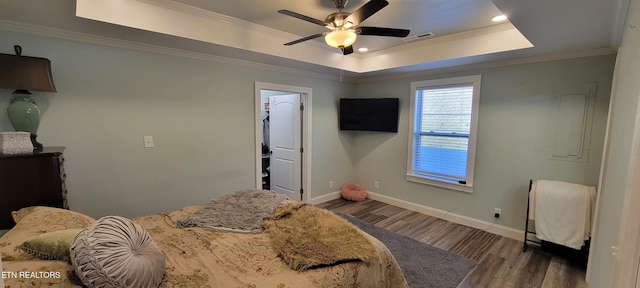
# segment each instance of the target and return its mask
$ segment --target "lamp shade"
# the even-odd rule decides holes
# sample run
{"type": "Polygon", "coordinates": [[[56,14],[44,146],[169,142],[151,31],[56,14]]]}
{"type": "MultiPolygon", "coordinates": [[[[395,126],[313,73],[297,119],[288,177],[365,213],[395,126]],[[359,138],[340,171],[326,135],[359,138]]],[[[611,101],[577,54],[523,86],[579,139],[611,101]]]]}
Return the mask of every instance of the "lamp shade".
{"type": "Polygon", "coordinates": [[[51,63],[49,59],[44,58],[5,54],[0,54],[0,88],[5,88],[19,90],[27,90],[38,91],[57,92],[53,80],[51,70],[51,63]]]}
{"type": "Polygon", "coordinates": [[[350,46],[355,42],[356,38],[356,33],[352,31],[346,30],[334,30],[325,36],[325,40],[328,45],[337,48],[350,46]]]}

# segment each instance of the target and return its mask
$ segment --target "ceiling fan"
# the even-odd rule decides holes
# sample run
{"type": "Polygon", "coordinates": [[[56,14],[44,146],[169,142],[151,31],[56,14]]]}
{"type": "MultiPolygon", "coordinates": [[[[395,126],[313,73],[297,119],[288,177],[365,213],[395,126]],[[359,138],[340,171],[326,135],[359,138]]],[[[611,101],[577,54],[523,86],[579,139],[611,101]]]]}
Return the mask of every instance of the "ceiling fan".
{"type": "Polygon", "coordinates": [[[326,32],[316,34],[283,44],[289,46],[320,37],[325,35],[325,42],[329,45],[341,49],[344,55],[353,54],[353,48],[352,44],[355,42],[357,35],[365,35],[395,37],[406,37],[411,30],[403,29],[376,27],[367,27],[359,26],[361,22],[373,15],[389,4],[387,0],[372,0],[366,3],[352,13],[342,11],[349,0],[331,0],[339,11],[328,15],[324,21],[307,16],[288,10],[278,10],[279,13],[286,15],[325,27],[331,30],[326,32]]]}

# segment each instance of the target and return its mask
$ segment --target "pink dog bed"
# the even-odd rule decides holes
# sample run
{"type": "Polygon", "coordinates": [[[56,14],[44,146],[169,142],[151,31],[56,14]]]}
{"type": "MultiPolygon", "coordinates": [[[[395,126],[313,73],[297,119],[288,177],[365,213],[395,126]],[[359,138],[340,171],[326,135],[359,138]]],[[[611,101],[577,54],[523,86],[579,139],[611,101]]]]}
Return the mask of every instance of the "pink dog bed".
{"type": "Polygon", "coordinates": [[[362,201],[366,199],[367,197],[367,193],[365,189],[361,186],[357,184],[353,183],[350,183],[343,185],[341,189],[341,194],[342,198],[353,201],[362,201]]]}

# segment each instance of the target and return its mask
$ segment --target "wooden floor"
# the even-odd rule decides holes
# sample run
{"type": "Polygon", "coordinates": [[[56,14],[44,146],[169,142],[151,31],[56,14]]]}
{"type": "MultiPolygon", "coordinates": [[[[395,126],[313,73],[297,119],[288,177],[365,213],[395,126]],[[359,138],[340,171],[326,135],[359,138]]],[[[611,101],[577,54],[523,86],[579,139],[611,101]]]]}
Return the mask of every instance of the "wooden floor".
{"type": "Polygon", "coordinates": [[[548,253],[533,245],[528,245],[527,252],[522,252],[523,242],[504,237],[473,228],[464,226],[370,199],[360,202],[354,202],[341,199],[336,199],[316,206],[340,213],[347,214],[359,219],[437,247],[475,260],[477,264],[461,283],[458,287],[498,287],[502,288],[515,287],[569,287],[573,288],[586,287],[584,265],[548,253]]]}

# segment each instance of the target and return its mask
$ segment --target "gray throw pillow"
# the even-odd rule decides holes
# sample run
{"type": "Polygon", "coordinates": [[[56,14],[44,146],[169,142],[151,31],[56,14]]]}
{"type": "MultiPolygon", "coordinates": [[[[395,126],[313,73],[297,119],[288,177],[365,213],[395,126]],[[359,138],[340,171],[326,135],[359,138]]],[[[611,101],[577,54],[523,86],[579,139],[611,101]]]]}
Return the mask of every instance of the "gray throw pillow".
{"type": "Polygon", "coordinates": [[[72,244],[70,252],[70,258],[79,279],[88,287],[108,287],[135,288],[158,287],[163,277],[165,270],[165,257],[159,248],[153,241],[146,230],[139,225],[126,218],[117,216],[107,216],[100,219],[77,235],[72,244]]]}

